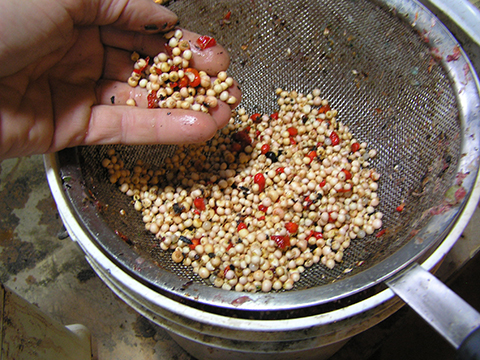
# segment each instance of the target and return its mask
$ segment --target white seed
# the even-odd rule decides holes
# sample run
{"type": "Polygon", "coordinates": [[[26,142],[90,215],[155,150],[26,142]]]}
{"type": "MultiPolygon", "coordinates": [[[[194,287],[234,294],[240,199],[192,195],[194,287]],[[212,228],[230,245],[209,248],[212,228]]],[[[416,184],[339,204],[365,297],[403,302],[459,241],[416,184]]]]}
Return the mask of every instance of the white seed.
{"type": "Polygon", "coordinates": [[[191,50],[185,50],[182,55],[183,58],[188,61],[192,59],[192,56],[193,54],[191,50]]]}
{"type": "MultiPolygon", "coordinates": [[[[130,170],[123,168],[124,164],[111,150],[102,162],[110,181],[118,184],[120,191],[133,198],[133,206],[142,216],[146,229],[155,234],[163,251],[173,250],[172,259],[192,268],[195,274],[226,290],[251,291],[291,290],[305,269],[319,263],[330,269],[343,260],[343,253],[350,245],[351,239],[362,239],[382,227],[382,214],[374,209],[380,203],[377,192],[380,175],[369,167],[369,159],[376,156],[376,150],[368,150],[367,143],[361,143],[359,151],[351,154],[351,145],[356,142],[349,130],[336,119],[337,112],[334,108],[325,114],[319,114],[316,108],[328,104],[327,100],[320,98],[318,89],[307,95],[278,89],[280,110],[275,118],[265,114],[254,120],[243,108],[233,112],[229,123],[208,142],[197,145],[180,146],[158,169],[151,169],[141,161],[130,170]],[[232,151],[232,134],[243,130],[250,127],[248,134],[251,144],[244,144],[240,151],[232,151]],[[186,242],[178,240],[181,235],[201,240],[193,251],[186,242]],[[289,236],[290,246],[286,249],[281,249],[274,236],[289,236]],[[299,225],[298,233],[290,234],[286,229],[287,221],[299,225]],[[269,144],[269,151],[277,155],[275,162],[261,151],[264,144],[269,144]],[[332,146],[330,136],[335,130],[343,141],[338,145],[332,146]],[[256,173],[265,173],[265,185],[261,187],[254,179],[256,173]],[[196,198],[204,198],[205,209],[198,209],[195,204],[196,198]],[[307,156],[314,146],[319,156],[313,161],[307,156]],[[292,138],[288,127],[295,127],[299,133],[292,138]],[[323,233],[323,238],[308,236],[313,232],[323,233]],[[238,230],[238,221],[244,221],[246,227],[238,230]],[[309,246],[317,246],[312,252],[309,246]],[[348,170],[353,177],[347,178],[348,170]],[[163,182],[173,184],[166,187],[163,182]]],[[[155,66],[147,72],[148,80],[132,75],[132,84],[156,91],[160,108],[181,108],[207,112],[221,100],[233,105],[238,101],[225,90],[235,83],[225,72],[219,73],[214,83],[205,72],[200,72],[202,87],[174,90],[164,84],[184,77],[183,64],[187,66],[192,54],[184,40],[174,34],[168,40],[179,43],[172,50],[173,57],[160,53],[154,59],[155,66]],[[177,65],[181,70],[170,71],[171,65],[177,65]],[[166,68],[168,73],[155,72],[166,68]]],[[[147,64],[139,59],[135,65],[138,70],[147,64]]]]}

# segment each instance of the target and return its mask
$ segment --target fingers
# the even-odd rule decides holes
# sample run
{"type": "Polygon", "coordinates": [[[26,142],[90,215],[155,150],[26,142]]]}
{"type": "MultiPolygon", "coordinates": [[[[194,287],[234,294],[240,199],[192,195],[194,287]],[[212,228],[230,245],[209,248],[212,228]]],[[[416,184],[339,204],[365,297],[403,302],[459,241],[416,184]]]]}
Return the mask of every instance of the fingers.
{"type": "MultiPolygon", "coordinates": [[[[153,57],[161,52],[165,52],[166,39],[160,34],[156,34],[148,35],[125,31],[112,27],[106,27],[101,29],[101,38],[103,43],[110,47],[116,48],[116,51],[126,50],[128,52],[136,51],[144,55],[153,57]]],[[[220,45],[216,44],[215,46],[202,50],[197,46],[196,41],[200,35],[183,29],[183,40],[188,41],[193,55],[190,61],[190,65],[196,69],[205,71],[208,74],[213,76],[227,69],[230,63],[230,59],[227,51],[220,45]]],[[[116,54],[113,48],[111,51],[107,52],[106,65],[106,69],[120,59],[129,62],[131,68],[132,61],[124,55],[116,54]]]]}
{"type": "MultiPolygon", "coordinates": [[[[96,91],[98,104],[107,105],[125,105],[128,99],[134,99],[138,107],[148,108],[147,95],[147,90],[140,87],[132,87],[125,82],[111,81],[103,81],[98,84],[96,91]]],[[[228,89],[229,93],[237,99],[236,103],[229,106],[231,110],[237,106],[241,99],[241,92],[236,83],[228,89]]],[[[219,104],[223,103],[221,100],[219,104]]]]}
{"type": "Polygon", "coordinates": [[[218,129],[218,125],[214,117],[208,114],[186,110],[156,109],[144,109],[136,107],[99,105],[93,107],[87,134],[82,145],[119,144],[127,144],[131,145],[142,144],[180,144],[197,143],[210,139],[218,129]]]}
{"type": "MultiPolygon", "coordinates": [[[[96,14],[94,23],[97,25],[113,25],[120,29],[138,32],[151,33],[170,30],[178,22],[178,18],[173,12],[151,0],[132,0],[126,1],[115,0],[111,1],[104,1],[90,2],[95,5],[94,11],[74,12],[74,16],[81,15],[86,17],[92,14],[96,14]]],[[[78,19],[75,23],[80,24],[85,23],[85,19],[78,19]]]]}
{"type": "MultiPolygon", "coordinates": [[[[156,108],[148,110],[147,90],[140,87],[132,87],[125,82],[133,71],[133,62],[130,57],[132,51],[137,51],[143,55],[153,57],[161,52],[165,52],[166,39],[160,34],[145,35],[112,27],[106,27],[101,29],[101,38],[106,48],[103,80],[97,87],[97,101],[100,105],[95,106],[92,110],[92,115],[87,135],[84,140],[85,145],[122,143],[123,144],[156,144],[160,143],[169,144],[194,143],[210,139],[218,129],[223,128],[228,122],[231,116],[231,110],[240,103],[241,93],[236,83],[228,89],[229,93],[237,99],[236,103],[231,106],[219,100],[216,107],[210,109],[208,114],[202,112],[190,110],[156,108]],[[128,99],[135,99],[136,107],[125,106],[128,99]]],[[[229,56],[225,49],[219,45],[202,50],[196,44],[199,35],[183,29],[183,40],[188,41],[193,55],[189,65],[210,75],[214,76],[228,68],[229,64],[229,56]]]]}
{"type": "Polygon", "coordinates": [[[126,105],[128,99],[134,99],[138,107],[144,108],[148,108],[147,94],[147,90],[143,88],[137,87],[132,87],[126,83],[111,81],[103,81],[97,89],[97,99],[99,104],[108,105],[108,104],[115,105],[126,105]]]}
{"type": "Polygon", "coordinates": [[[105,60],[104,70],[102,75],[103,79],[112,80],[122,81],[126,82],[131,75],[133,69],[134,63],[131,57],[132,52],[116,49],[117,48],[106,47],[104,56],[105,60]]]}
{"type": "MultiPolygon", "coordinates": [[[[102,81],[97,88],[97,100],[99,104],[108,105],[126,105],[128,99],[134,99],[138,108],[148,108],[147,90],[139,87],[132,87],[124,82],[110,81],[102,81]]],[[[209,110],[210,114],[216,122],[219,129],[226,125],[231,116],[231,110],[237,106],[241,98],[241,92],[236,84],[229,88],[229,93],[237,99],[237,103],[230,105],[218,100],[218,106],[209,110]]],[[[192,110],[193,116],[197,115],[202,113],[192,110]]],[[[147,109],[151,111],[156,111],[159,109],[147,109]]]]}

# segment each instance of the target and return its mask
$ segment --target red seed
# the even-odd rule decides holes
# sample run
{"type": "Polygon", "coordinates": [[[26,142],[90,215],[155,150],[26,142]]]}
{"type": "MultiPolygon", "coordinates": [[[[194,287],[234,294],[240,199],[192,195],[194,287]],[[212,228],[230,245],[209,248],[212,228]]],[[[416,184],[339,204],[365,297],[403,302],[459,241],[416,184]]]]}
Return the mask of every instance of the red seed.
{"type": "Polygon", "coordinates": [[[148,108],[153,108],[157,107],[157,95],[156,97],[157,92],[155,91],[153,91],[147,95],[148,108]]]}
{"type": "Polygon", "coordinates": [[[328,105],[324,105],[326,106],[322,106],[318,111],[318,113],[325,113],[330,110],[331,110],[330,106],[328,105]]]}
{"type": "Polygon", "coordinates": [[[147,56],[145,59],[145,64],[140,70],[140,72],[143,72],[147,67],[149,63],[150,59],[151,58],[147,56]]]}
{"type": "Polygon", "coordinates": [[[308,236],[306,240],[311,239],[309,238],[313,237],[318,240],[318,239],[322,239],[323,238],[323,234],[321,232],[317,232],[312,230],[308,236]]]}
{"type": "Polygon", "coordinates": [[[272,119],[277,120],[279,115],[278,116],[278,112],[276,112],[270,115],[271,120],[272,119]]]}
{"type": "Polygon", "coordinates": [[[319,183],[320,187],[322,187],[326,186],[326,180],[322,180],[320,184],[319,183]]]}
{"type": "Polygon", "coordinates": [[[345,176],[346,180],[350,180],[352,178],[352,174],[347,170],[345,169],[340,170],[345,174],[345,176]]]}
{"type": "Polygon", "coordinates": [[[190,249],[193,250],[194,250],[196,246],[200,244],[200,239],[196,238],[195,238],[191,240],[192,244],[189,244],[190,249]]]}
{"type": "Polygon", "coordinates": [[[312,161],[317,157],[317,155],[316,151],[313,150],[309,152],[307,156],[311,159],[309,160],[312,161]]]}
{"type": "Polygon", "coordinates": [[[257,173],[254,177],[254,182],[257,183],[261,182],[265,182],[265,179],[263,174],[261,173],[257,173]]]}
{"type": "Polygon", "coordinates": [[[259,185],[259,191],[261,192],[264,190],[265,186],[265,178],[263,174],[261,173],[257,173],[254,177],[254,183],[255,183],[259,185]]]}
{"type": "Polygon", "coordinates": [[[257,113],[250,115],[250,119],[255,123],[260,123],[261,121],[261,114],[257,113]]]}
{"type": "Polygon", "coordinates": [[[277,172],[275,173],[281,174],[279,173],[284,173],[284,167],[280,167],[275,170],[277,172]]]}
{"type": "Polygon", "coordinates": [[[274,240],[278,247],[282,249],[286,249],[285,248],[290,246],[290,239],[288,235],[283,236],[279,235],[273,235],[272,234],[271,239],[274,240]]]}
{"type": "Polygon", "coordinates": [[[403,202],[401,205],[397,206],[396,211],[401,212],[402,212],[405,206],[405,205],[403,202]]]}
{"type": "Polygon", "coordinates": [[[206,209],[204,198],[203,198],[198,197],[194,199],[194,205],[198,210],[202,211],[206,209]]]}
{"type": "Polygon", "coordinates": [[[189,84],[189,80],[187,76],[183,76],[185,77],[182,77],[178,83],[178,87],[180,88],[184,88],[188,86],[189,84]]]}
{"type": "Polygon", "coordinates": [[[214,38],[205,35],[201,35],[196,41],[196,42],[202,50],[212,47],[216,45],[216,42],[214,38]]]}
{"type": "Polygon", "coordinates": [[[294,127],[290,127],[286,130],[289,132],[290,136],[296,136],[298,134],[298,130],[294,127]]]}
{"type": "Polygon", "coordinates": [[[247,226],[244,222],[240,222],[237,226],[237,231],[239,231],[243,229],[246,229],[247,227],[247,226]]]}
{"type": "MultiPolygon", "coordinates": [[[[230,269],[230,265],[227,265],[224,270],[224,276],[225,278],[227,273],[230,269]]],[[[233,244],[231,242],[227,248],[227,252],[232,246],[233,248],[233,244]]]]}
{"type": "Polygon", "coordinates": [[[386,233],[386,229],[383,229],[379,231],[375,236],[378,238],[382,236],[386,233]]]}
{"type": "Polygon", "coordinates": [[[183,78],[187,78],[188,81],[190,86],[193,87],[197,87],[200,85],[201,79],[199,73],[196,69],[192,68],[189,68],[185,69],[185,74],[183,78]]]}
{"type": "Polygon", "coordinates": [[[335,131],[332,131],[331,136],[330,134],[331,145],[334,146],[339,144],[340,143],[340,139],[338,135],[335,131]]]}
{"type": "Polygon", "coordinates": [[[167,44],[164,45],[166,53],[171,57],[172,55],[172,48],[167,44]]]}
{"type": "Polygon", "coordinates": [[[359,150],[360,148],[360,144],[358,143],[353,143],[351,146],[351,152],[355,152],[359,150]]]}
{"type": "Polygon", "coordinates": [[[268,208],[269,207],[264,206],[266,205],[261,204],[258,206],[258,210],[264,212],[266,212],[268,208]]]}
{"type": "Polygon", "coordinates": [[[270,146],[269,144],[265,144],[263,145],[262,145],[261,149],[261,153],[264,154],[265,154],[270,151],[270,146]]]}
{"type": "Polygon", "coordinates": [[[290,234],[295,234],[298,230],[299,225],[293,222],[287,222],[285,225],[285,227],[290,234]]]}

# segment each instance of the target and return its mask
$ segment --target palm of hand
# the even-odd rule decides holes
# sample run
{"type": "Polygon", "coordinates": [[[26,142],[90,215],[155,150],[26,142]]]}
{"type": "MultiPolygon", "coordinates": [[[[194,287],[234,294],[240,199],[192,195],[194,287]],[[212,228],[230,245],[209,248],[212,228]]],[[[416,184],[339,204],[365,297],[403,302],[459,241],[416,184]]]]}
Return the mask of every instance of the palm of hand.
{"type": "Polygon", "coordinates": [[[95,86],[102,74],[104,57],[104,47],[100,40],[100,32],[97,26],[75,29],[70,41],[62,47],[38,60],[16,74],[1,79],[0,94],[0,103],[2,126],[0,152],[10,157],[18,154],[43,153],[81,144],[86,134],[92,106],[96,104],[95,86]]]}

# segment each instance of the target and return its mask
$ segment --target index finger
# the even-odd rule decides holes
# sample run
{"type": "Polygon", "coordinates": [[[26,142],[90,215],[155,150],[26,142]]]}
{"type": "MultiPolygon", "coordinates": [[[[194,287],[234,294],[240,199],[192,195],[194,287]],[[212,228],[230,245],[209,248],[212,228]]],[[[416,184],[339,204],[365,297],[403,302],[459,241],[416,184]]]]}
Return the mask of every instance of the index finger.
{"type": "Polygon", "coordinates": [[[196,143],[208,140],[213,137],[219,126],[214,116],[204,113],[178,109],[149,109],[127,106],[121,106],[95,105],[92,110],[87,132],[82,144],[87,145],[122,144],[132,145],[165,144],[181,144],[196,143]]]}
{"type": "MultiPolygon", "coordinates": [[[[101,38],[104,45],[129,51],[135,51],[139,53],[153,57],[162,52],[166,52],[165,46],[168,42],[164,34],[143,34],[136,32],[126,31],[113,27],[105,27],[101,29],[101,38]]],[[[216,75],[221,71],[225,71],[229,67],[230,59],[227,51],[221,45],[217,44],[211,47],[204,49],[200,48],[196,43],[200,35],[187,30],[181,29],[183,33],[183,39],[189,43],[192,54],[192,58],[190,61],[191,66],[204,71],[210,75],[216,75]]]]}

